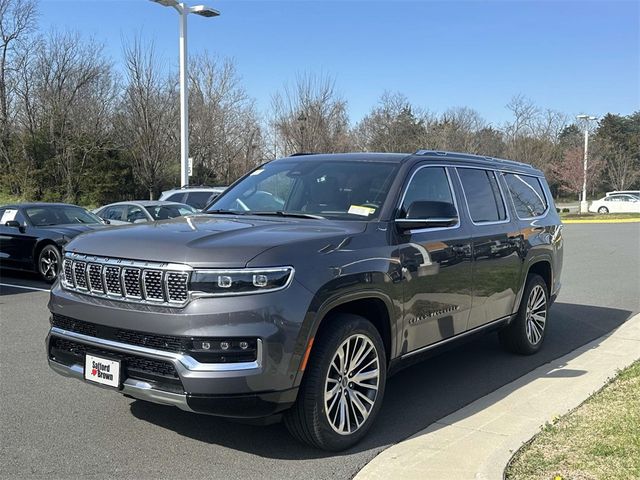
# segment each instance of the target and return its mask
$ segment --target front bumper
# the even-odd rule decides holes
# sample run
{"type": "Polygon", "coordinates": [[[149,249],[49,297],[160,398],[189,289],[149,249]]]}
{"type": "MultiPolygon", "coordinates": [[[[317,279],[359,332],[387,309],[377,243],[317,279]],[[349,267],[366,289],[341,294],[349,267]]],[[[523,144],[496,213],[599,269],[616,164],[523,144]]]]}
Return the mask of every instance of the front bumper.
{"type": "Polygon", "coordinates": [[[174,406],[186,411],[238,418],[257,418],[270,416],[289,408],[295,401],[298,388],[292,388],[282,391],[273,391],[237,394],[203,394],[184,391],[182,379],[195,376],[198,384],[237,377],[260,374],[263,367],[262,362],[263,356],[262,341],[258,341],[257,361],[248,362],[209,364],[199,362],[188,355],[165,351],[98,338],[53,327],[46,338],[49,366],[59,374],[84,381],[84,368],[83,351],[95,351],[125,359],[139,358],[148,363],[159,362],[172,365],[175,372],[175,379],[168,383],[160,376],[140,377],[141,371],[124,371],[125,378],[117,392],[126,396],[155,403],[174,406]],[[76,350],[62,351],[59,347],[60,341],[67,345],[76,345],[76,350]]]}

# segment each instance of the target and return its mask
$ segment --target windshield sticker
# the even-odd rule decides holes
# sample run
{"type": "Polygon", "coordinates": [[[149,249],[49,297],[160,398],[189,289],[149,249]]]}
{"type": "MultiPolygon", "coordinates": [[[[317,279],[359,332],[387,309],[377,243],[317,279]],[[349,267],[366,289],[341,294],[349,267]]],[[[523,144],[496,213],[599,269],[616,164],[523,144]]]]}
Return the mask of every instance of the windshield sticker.
{"type": "Polygon", "coordinates": [[[6,222],[10,221],[15,220],[17,213],[17,209],[7,209],[3,214],[1,219],[0,220],[0,224],[4,225],[6,222]]]}
{"type": "Polygon", "coordinates": [[[363,216],[367,216],[371,215],[375,212],[375,208],[365,207],[366,206],[351,205],[348,211],[349,214],[353,214],[363,216]]]}

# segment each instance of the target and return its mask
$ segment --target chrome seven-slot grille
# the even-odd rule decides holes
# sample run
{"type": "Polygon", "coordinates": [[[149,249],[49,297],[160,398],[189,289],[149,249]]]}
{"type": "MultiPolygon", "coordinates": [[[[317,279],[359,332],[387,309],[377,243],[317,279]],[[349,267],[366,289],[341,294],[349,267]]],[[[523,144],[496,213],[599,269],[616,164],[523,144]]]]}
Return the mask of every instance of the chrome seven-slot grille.
{"type": "Polygon", "coordinates": [[[189,271],[180,270],[171,268],[181,266],[143,262],[138,262],[120,259],[96,257],[74,254],[67,254],[63,262],[63,271],[62,280],[65,288],[91,295],[136,302],[145,302],[178,306],[184,305],[188,299],[188,293],[189,271]]]}

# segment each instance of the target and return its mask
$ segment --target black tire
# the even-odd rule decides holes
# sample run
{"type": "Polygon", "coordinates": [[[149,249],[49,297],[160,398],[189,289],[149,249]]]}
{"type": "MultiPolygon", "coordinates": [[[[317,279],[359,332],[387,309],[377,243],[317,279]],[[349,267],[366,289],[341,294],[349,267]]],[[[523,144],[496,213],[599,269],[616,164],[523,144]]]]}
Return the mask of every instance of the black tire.
{"type": "Polygon", "coordinates": [[[57,278],[61,268],[62,258],[60,251],[56,246],[49,244],[40,249],[36,263],[36,269],[42,280],[48,283],[53,283],[57,278]]]}
{"type": "MultiPolygon", "coordinates": [[[[359,442],[366,434],[373,423],[380,409],[383,399],[386,380],[386,355],[381,337],[377,329],[363,317],[349,314],[340,314],[330,320],[316,336],[296,402],[293,407],[284,414],[284,421],[288,430],[295,438],[316,448],[331,451],[339,451],[347,449],[359,442]],[[364,356],[362,362],[373,361],[374,355],[378,365],[377,391],[374,395],[372,387],[362,389],[349,380],[357,369],[357,375],[364,371],[368,375],[373,369],[357,368],[340,378],[346,379],[340,382],[328,377],[338,375],[337,369],[331,367],[334,357],[345,344],[353,346],[353,350],[357,351],[358,345],[367,346],[365,336],[373,347],[373,353],[364,356]],[[350,432],[352,423],[355,428],[351,433],[342,434],[333,427],[327,411],[336,413],[334,418],[337,422],[343,400],[347,409],[351,407],[346,416],[350,432]],[[357,414],[363,410],[356,411],[356,402],[365,407],[360,391],[374,396],[367,416],[357,414]],[[325,403],[325,393],[330,382],[335,382],[332,390],[343,384],[328,402],[332,403],[327,410],[325,403]],[[357,427],[358,420],[363,422],[357,427]]],[[[358,362],[356,367],[361,367],[362,363],[358,362]]]]}
{"type": "Polygon", "coordinates": [[[521,302],[516,316],[508,326],[499,331],[499,338],[502,345],[505,349],[511,352],[524,355],[530,355],[536,353],[542,346],[548,323],[548,316],[549,302],[548,287],[542,277],[536,274],[528,274],[521,302]],[[539,298],[539,294],[543,296],[543,304],[536,308],[530,308],[538,304],[535,298],[539,298]],[[541,317],[545,318],[542,323],[541,317]]]}
{"type": "Polygon", "coordinates": [[[598,213],[603,214],[608,214],[609,212],[608,208],[603,206],[603,207],[598,208],[598,213]]]}

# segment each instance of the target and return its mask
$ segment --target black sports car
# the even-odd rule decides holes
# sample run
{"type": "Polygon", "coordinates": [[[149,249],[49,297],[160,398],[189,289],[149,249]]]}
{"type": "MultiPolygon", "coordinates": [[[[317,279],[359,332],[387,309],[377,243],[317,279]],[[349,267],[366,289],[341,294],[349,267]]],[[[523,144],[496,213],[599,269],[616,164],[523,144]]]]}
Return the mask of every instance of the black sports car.
{"type": "Polygon", "coordinates": [[[55,203],[25,203],[0,206],[0,265],[7,268],[35,271],[47,282],[52,283],[56,279],[62,263],[61,249],[66,243],[81,233],[104,227],[104,223],[96,216],[83,208],[74,205],[55,203]]]}

